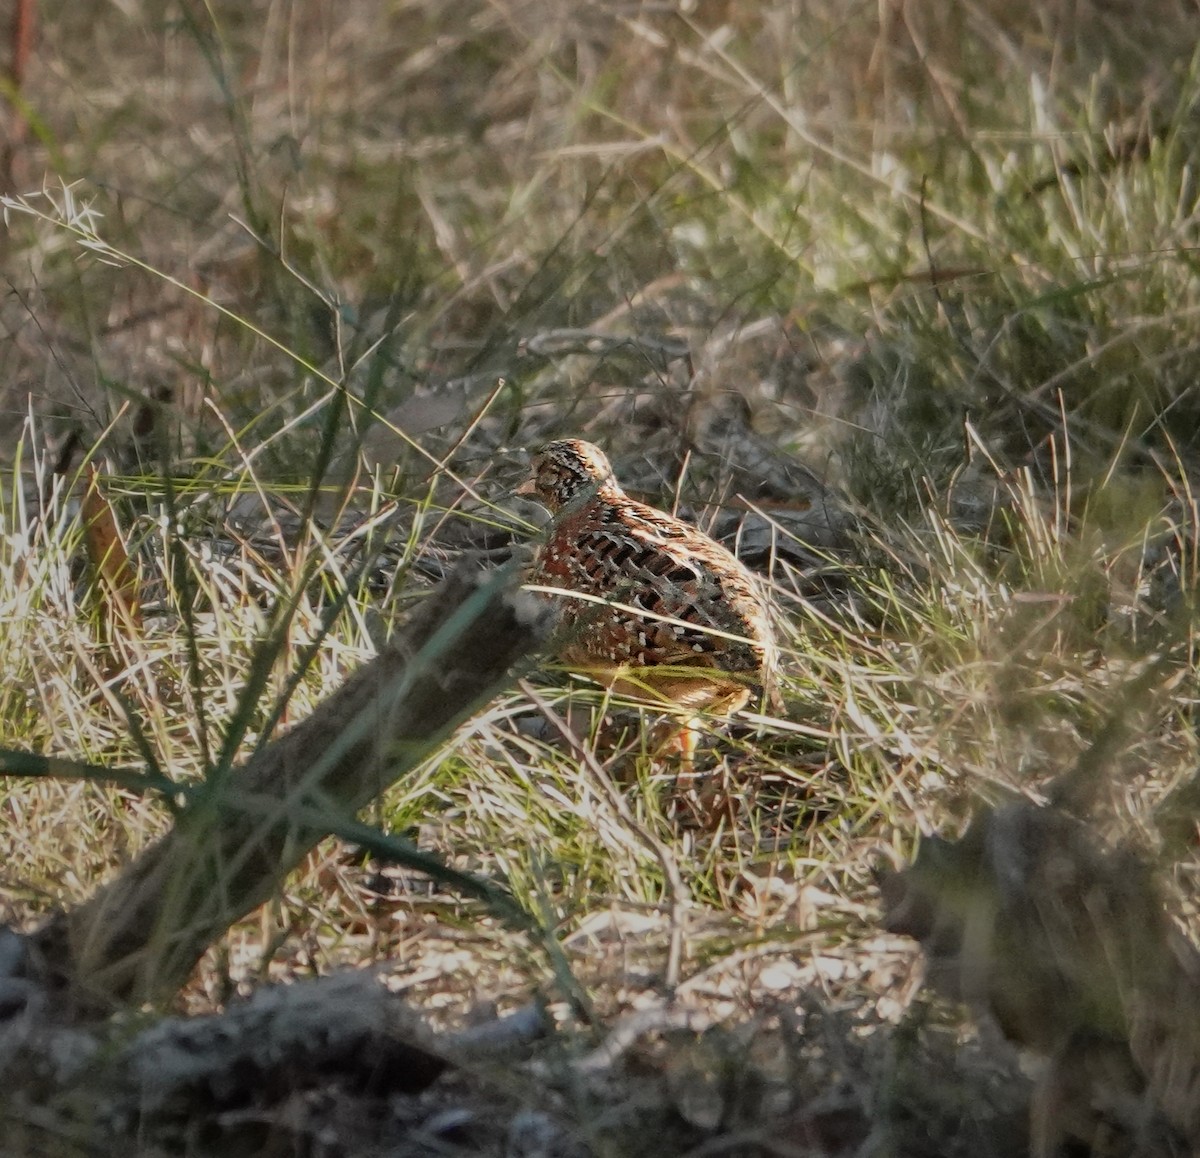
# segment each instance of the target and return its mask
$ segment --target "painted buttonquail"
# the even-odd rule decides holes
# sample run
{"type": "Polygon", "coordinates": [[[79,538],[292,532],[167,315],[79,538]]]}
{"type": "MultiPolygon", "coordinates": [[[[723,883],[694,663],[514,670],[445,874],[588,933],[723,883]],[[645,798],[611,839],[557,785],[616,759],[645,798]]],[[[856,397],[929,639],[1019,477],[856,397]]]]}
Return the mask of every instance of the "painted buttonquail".
{"type": "MultiPolygon", "coordinates": [[[[549,532],[526,578],[529,584],[562,590],[557,657],[565,664],[627,695],[689,709],[733,712],[748,702],[754,688],[770,686],[775,660],[769,610],[758,581],[727,549],[680,519],[628,497],[617,483],[606,455],[593,444],[576,438],[552,442],[534,456],[530,478],[516,492],[540,501],[553,515],[549,532]]],[[[683,741],[686,760],[695,741],[688,735],[683,741]]]]}

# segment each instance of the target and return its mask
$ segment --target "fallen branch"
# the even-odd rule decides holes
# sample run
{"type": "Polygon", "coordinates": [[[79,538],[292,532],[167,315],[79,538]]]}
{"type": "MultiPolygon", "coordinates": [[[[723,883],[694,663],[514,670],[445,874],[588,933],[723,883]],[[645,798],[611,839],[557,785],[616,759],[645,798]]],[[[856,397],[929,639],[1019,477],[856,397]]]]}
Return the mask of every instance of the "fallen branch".
{"type": "Polygon", "coordinates": [[[39,970],[65,990],[76,1010],[103,1011],[120,1004],[163,1000],[183,984],[203,952],[234,922],[271,897],[285,877],[318,842],[426,757],[456,724],[495,693],[518,662],[541,642],[547,629],[547,614],[533,598],[520,592],[510,571],[486,579],[460,568],[438,587],[385,649],[298,726],[251,757],[242,767],[212,776],[204,792],[189,799],[173,829],[82,905],[56,916],[31,936],[28,949],[39,970]]]}
{"type": "Polygon", "coordinates": [[[245,1102],[250,1091],[264,1104],[282,1100],[289,1091],[334,1078],[362,1090],[415,1092],[426,1088],[446,1068],[447,1059],[418,1014],[367,972],[351,972],[259,989],[252,997],[212,1016],[164,1018],[135,1037],[116,1057],[117,1086],[131,1116],[200,1116],[245,1102]]]}
{"type": "MultiPolygon", "coordinates": [[[[0,1074],[9,1089],[24,1083],[48,1104],[69,1105],[88,1121],[90,1142],[97,1152],[143,1152],[151,1135],[163,1144],[192,1129],[237,1150],[261,1123],[304,1131],[305,1124],[292,1118],[297,1096],[323,1091],[363,1109],[398,1095],[420,1096],[449,1068],[508,1067],[551,1031],[553,1023],[539,1003],[530,1004],[507,1015],[437,1033],[401,995],[389,990],[374,970],[358,970],[259,988],[249,998],[208,1016],[162,1018],[131,1036],[129,1023],[121,1020],[81,1027],[59,1025],[35,983],[6,975],[5,948],[15,935],[0,933],[0,994],[7,988],[9,1000],[0,999],[0,1074]]],[[[435,1101],[424,1112],[436,1114],[435,1101]]]]}
{"type": "Polygon", "coordinates": [[[291,1091],[334,1079],[349,1088],[371,1093],[418,1092],[428,1087],[448,1066],[517,1055],[549,1031],[551,1022],[537,1004],[456,1032],[435,1033],[401,996],[388,990],[371,971],[351,971],[259,989],[246,1001],[232,1003],[223,1012],[204,1017],[167,1017],[140,1033],[117,1053],[115,1072],[118,1096],[131,1117],[154,1115],[199,1116],[246,1102],[249,1091],[262,1106],[282,1099],[291,1091]]]}

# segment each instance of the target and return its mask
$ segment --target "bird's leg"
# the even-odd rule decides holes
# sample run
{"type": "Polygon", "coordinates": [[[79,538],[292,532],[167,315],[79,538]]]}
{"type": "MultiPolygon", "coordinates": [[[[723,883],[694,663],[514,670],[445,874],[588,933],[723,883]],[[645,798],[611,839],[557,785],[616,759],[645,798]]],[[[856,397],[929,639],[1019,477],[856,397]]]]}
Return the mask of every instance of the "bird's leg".
{"type": "Polygon", "coordinates": [[[668,717],[659,721],[652,730],[650,747],[654,757],[674,761],[678,770],[678,783],[687,783],[695,779],[695,754],[698,746],[699,726],[699,717],[689,716],[681,726],[677,718],[668,717]]]}
{"type": "Polygon", "coordinates": [[[736,798],[730,790],[728,761],[721,760],[717,768],[696,769],[695,757],[704,721],[702,716],[690,714],[681,725],[677,718],[659,721],[652,734],[654,757],[672,761],[676,768],[671,812],[687,826],[712,832],[725,820],[734,821],[736,814],[736,798]]]}
{"type": "Polygon", "coordinates": [[[657,725],[653,734],[655,757],[670,760],[675,766],[671,811],[687,826],[710,830],[716,825],[720,792],[708,773],[697,771],[695,760],[702,724],[701,717],[690,715],[681,723],[676,719],[665,719],[657,725]]]}

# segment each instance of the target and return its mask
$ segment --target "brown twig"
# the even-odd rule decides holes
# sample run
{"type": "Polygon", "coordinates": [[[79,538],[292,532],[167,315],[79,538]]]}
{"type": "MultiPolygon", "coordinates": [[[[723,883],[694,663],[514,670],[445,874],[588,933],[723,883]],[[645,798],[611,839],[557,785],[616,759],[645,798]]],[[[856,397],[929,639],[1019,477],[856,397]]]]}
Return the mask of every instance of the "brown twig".
{"type": "Polygon", "coordinates": [[[235,921],[269,898],[285,876],[330,829],[319,821],[325,815],[335,827],[427,756],[449,731],[509,679],[509,670],[541,642],[547,627],[546,613],[536,601],[519,591],[511,574],[482,581],[474,570],[459,569],[431,594],[413,618],[377,658],[353,676],[302,723],[235,769],[211,777],[206,792],[184,809],[173,829],[79,907],[56,916],[32,936],[31,950],[49,976],[66,987],[77,1009],[100,1011],[120,1003],[162,1000],[177,990],[205,950],[235,921]]]}
{"type": "Polygon", "coordinates": [[[28,136],[28,121],[23,109],[23,92],[36,33],[36,0],[16,0],[13,10],[9,38],[10,52],[7,73],[9,92],[9,125],[0,159],[0,179],[4,182],[4,192],[15,192],[19,183],[17,157],[28,136]]]}

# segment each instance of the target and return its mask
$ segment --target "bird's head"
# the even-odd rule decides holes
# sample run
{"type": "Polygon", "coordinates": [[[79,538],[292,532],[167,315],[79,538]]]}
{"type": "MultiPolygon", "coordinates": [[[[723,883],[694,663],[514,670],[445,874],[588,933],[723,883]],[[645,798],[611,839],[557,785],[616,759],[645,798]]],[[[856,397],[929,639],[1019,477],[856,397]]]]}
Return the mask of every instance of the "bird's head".
{"type": "Polygon", "coordinates": [[[608,489],[617,487],[608,458],[598,447],[586,441],[577,439],[564,439],[549,443],[533,456],[530,477],[516,489],[516,493],[538,500],[553,513],[557,513],[576,499],[592,497],[608,489]]]}

